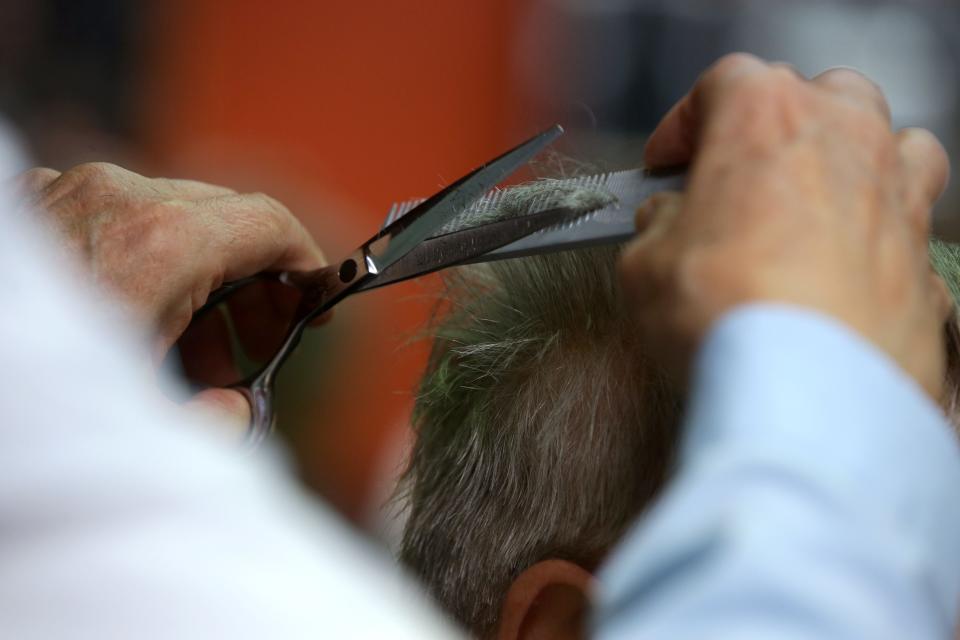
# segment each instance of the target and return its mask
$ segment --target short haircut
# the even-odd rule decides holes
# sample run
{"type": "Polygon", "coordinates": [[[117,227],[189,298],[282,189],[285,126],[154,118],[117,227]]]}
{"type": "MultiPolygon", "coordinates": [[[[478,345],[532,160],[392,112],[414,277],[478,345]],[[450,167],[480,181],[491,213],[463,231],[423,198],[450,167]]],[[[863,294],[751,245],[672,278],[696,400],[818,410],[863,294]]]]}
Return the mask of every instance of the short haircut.
{"type": "MultiPolygon", "coordinates": [[[[512,581],[527,567],[546,558],[567,559],[592,569],[662,486],[670,465],[679,417],[678,396],[664,377],[642,355],[631,316],[624,307],[616,272],[619,247],[601,247],[465,267],[446,275],[445,311],[434,325],[435,345],[416,400],[413,423],[416,439],[401,487],[410,509],[399,554],[444,608],[476,635],[487,636],[495,629],[503,597],[512,581]]],[[[549,180],[510,190],[499,202],[494,218],[522,213],[526,202],[552,192],[552,204],[590,202],[601,196],[587,189],[559,189],[549,180]]]]}
{"type": "Polygon", "coordinates": [[[960,435],[960,322],[957,311],[960,307],[960,245],[933,239],[929,244],[929,255],[932,268],[946,283],[954,303],[955,308],[953,317],[947,322],[945,339],[947,362],[943,396],[940,401],[955,430],[960,435]]]}
{"type": "MultiPolygon", "coordinates": [[[[417,396],[413,422],[416,439],[399,493],[409,511],[399,554],[446,611],[480,638],[494,632],[503,598],[511,582],[526,568],[545,558],[567,559],[592,570],[664,484],[673,458],[680,420],[680,395],[643,355],[630,314],[624,305],[615,273],[619,247],[602,247],[465,267],[445,274],[444,309],[433,325],[435,344],[417,396]]],[[[489,218],[522,214],[526,204],[553,188],[556,204],[587,203],[604,196],[586,189],[556,189],[556,182],[544,181],[509,191],[489,218]]],[[[944,404],[956,427],[960,422],[960,332],[954,319],[947,327],[948,368],[944,404]]],[[[931,242],[931,262],[960,301],[960,246],[931,242]]]]}

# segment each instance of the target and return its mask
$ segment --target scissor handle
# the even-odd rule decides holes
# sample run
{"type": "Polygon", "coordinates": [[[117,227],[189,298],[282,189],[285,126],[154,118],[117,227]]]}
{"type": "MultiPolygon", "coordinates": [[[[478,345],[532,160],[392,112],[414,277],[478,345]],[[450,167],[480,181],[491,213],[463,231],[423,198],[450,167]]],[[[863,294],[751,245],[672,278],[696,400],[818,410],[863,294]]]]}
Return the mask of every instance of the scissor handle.
{"type": "Polygon", "coordinates": [[[310,291],[305,291],[305,297],[293,318],[281,345],[267,364],[261,369],[245,380],[231,387],[244,395],[250,405],[251,417],[247,434],[247,444],[251,447],[256,447],[273,432],[276,421],[276,416],[274,404],[274,385],[277,372],[298,344],[309,321],[316,315],[316,307],[310,304],[310,291]]]}
{"type": "Polygon", "coordinates": [[[250,407],[251,415],[244,443],[251,449],[258,447],[273,431],[276,421],[276,414],[274,408],[273,376],[265,376],[263,371],[247,382],[240,383],[231,387],[244,395],[250,407]]]}
{"type": "Polygon", "coordinates": [[[227,283],[210,294],[207,301],[193,316],[198,317],[224,302],[232,295],[254,283],[269,280],[276,281],[300,290],[303,295],[301,302],[289,325],[279,348],[264,367],[242,381],[228,387],[243,394],[250,406],[251,416],[247,434],[247,444],[252,448],[260,444],[273,430],[276,420],[274,397],[274,385],[277,372],[299,342],[309,321],[325,308],[327,284],[329,279],[336,276],[336,269],[328,266],[315,271],[298,273],[263,273],[227,283]]]}
{"type": "MultiPolygon", "coordinates": [[[[273,396],[273,374],[275,370],[265,367],[246,379],[228,387],[239,392],[246,398],[250,407],[251,415],[246,436],[246,445],[252,449],[258,447],[272,431],[275,425],[275,414],[273,396]]],[[[283,281],[277,273],[261,273],[226,283],[212,292],[205,303],[194,314],[194,318],[199,318],[227,300],[230,296],[255,283],[265,281],[283,281]]]]}
{"type": "Polygon", "coordinates": [[[201,317],[224,301],[232,295],[248,286],[257,282],[268,281],[283,281],[278,273],[267,273],[265,272],[226,283],[209,294],[206,301],[193,315],[194,318],[201,317]]]}

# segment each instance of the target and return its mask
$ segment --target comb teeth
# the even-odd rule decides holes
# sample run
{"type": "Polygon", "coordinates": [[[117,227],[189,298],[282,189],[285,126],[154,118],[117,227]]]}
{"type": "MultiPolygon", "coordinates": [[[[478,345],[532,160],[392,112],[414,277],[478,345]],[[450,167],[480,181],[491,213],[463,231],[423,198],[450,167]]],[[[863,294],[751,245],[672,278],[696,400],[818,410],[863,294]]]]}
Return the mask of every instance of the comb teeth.
{"type": "MultiPolygon", "coordinates": [[[[615,195],[622,192],[626,186],[629,177],[635,174],[635,170],[609,172],[583,176],[567,179],[559,179],[554,182],[557,189],[571,188],[603,189],[615,195]]],[[[504,196],[505,189],[495,188],[473,203],[460,215],[484,213],[497,209],[504,196]]],[[[382,226],[384,228],[401,218],[418,205],[425,201],[423,197],[396,203],[392,205],[382,226]]],[[[525,208],[523,215],[535,213],[541,210],[547,198],[547,193],[532,200],[525,208]]],[[[580,224],[592,216],[588,215],[579,218],[571,224],[580,224]]]]}
{"type": "Polygon", "coordinates": [[[568,230],[582,225],[595,218],[599,215],[599,210],[594,210],[580,215],[575,218],[541,230],[537,233],[546,233],[554,231],[568,230]]]}

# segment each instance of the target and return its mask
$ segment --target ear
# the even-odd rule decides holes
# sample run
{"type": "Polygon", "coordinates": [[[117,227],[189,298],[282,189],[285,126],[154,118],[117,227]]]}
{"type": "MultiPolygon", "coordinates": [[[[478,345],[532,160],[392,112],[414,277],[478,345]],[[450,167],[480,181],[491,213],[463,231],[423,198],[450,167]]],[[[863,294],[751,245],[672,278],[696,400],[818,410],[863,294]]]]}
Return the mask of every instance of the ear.
{"type": "Polygon", "coordinates": [[[586,637],[586,623],[594,578],[589,572],[574,563],[562,560],[551,559],[536,563],[521,573],[509,588],[502,606],[496,638],[500,640],[578,640],[586,637]]]}

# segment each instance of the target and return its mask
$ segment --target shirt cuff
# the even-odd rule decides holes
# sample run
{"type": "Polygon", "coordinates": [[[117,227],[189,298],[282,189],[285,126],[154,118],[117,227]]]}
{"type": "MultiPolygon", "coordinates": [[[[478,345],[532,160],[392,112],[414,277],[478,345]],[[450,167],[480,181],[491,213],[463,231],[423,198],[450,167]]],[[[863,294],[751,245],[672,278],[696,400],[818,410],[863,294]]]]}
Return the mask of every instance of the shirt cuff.
{"type": "MultiPolygon", "coordinates": [[[[742,306],[724,316],[712,329],[701,351],[696,366],[681,464],[698,466],[722,449],[724,456],[770,459],[790,466],[869,515],[868,519],[893,528],[920,548],[929,561],[942,565],[932,585],[941,599],[956,598],[960,588],[960,447],[941,410],[891,358],[838,320],[810,310],[785,305],[759,304],[742,306]]],[[[956,602],[940,602],[954,610],[956,602]]]]}

